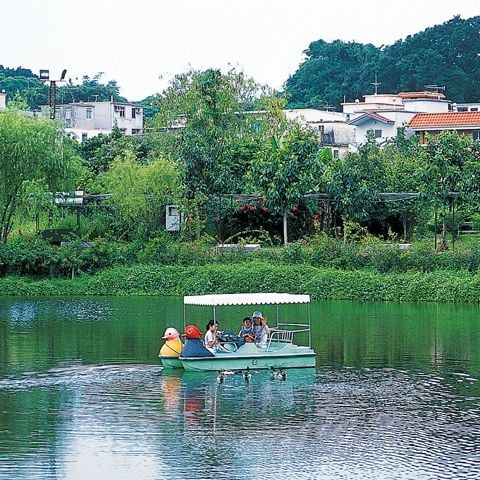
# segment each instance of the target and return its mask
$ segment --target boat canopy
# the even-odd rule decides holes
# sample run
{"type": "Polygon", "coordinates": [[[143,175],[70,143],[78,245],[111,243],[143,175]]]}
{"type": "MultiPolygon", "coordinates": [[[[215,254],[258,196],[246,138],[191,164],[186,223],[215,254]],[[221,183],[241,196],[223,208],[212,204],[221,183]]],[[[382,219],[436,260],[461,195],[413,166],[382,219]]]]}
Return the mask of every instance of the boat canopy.
{"type": "Polygon", "coordinates": [[[184,297],[184,305],[214,306],[235,305],[256,305],[281,304],[310,303],[310,295],[293,294],[283,293],[238,293],[234,294],[215,294],[209,295],[187,296],[184,297]]]}

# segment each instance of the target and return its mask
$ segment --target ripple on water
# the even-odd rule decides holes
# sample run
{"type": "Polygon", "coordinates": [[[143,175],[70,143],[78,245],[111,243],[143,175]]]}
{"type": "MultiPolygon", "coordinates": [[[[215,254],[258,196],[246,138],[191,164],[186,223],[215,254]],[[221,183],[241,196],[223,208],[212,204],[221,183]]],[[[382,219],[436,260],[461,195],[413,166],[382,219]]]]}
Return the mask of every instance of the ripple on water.
{"type": "MultiPolygon", "coordinates": [[[[50,414],[55,418],[50,437],[29,425],[27,416],[20,417],[25,432],[30,428],[31,448],[35,453],[28,469],[31,478],[35,478],[36,466],[48,463],[52,450],[48,438],[55,438],[55,463],[61,478],[80,478],[77,473],[87,464],[105,479],[161,478],[272,479],[472,479],[480,469],[479,444],[480,404],[475,382],[466,383],[458,390],[457,376],[389,369],[369,369],[325,368],[314,372],[292,371],[285,382],[271,379],[267,372],[254,373],[249,383],[240,375],[229,375],[223,384],[217,384],[215,373],[196,375],[164,372],[158,366],[136,365],[84,366],[80,365],[13,377],[0,381],[0,398],[33,390],[52,390],[63,392],[58,405],[50,404],[50,414]],[[105,473],[106,464],[112,467],[105,473]]],[[[7,468],[26,466],[25,454],[19,459],[13,452],[19,451],[22,440],[10,438],[0,451],[7,454],[7,468]]]]}

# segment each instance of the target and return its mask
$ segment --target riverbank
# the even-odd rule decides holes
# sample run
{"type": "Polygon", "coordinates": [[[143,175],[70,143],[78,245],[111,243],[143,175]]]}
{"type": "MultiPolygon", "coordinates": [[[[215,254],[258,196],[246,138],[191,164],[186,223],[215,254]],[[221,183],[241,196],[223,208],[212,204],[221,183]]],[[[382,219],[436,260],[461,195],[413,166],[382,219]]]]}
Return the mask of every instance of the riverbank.
{"type": "Polygon", "coordinates": [[[27,277],[13,276],[0,278],[0,295],[28,297],[33,296],[83,296],[96,295],[115,296],[138,295],[179,296],[191,294],[224,293],[243,291],[309,293],[316,300],[397,301],[409,302],[478,303],[480,299],[480,275],[462,271],[436,271],[429,273],[414,272],[394,273],[382,273],[358,270],[350,271],[320,268],[305,264],[291,265],[276,265],[269,262],[254,261],[241,264],[222,265],[216,264],[190,267],[178,266],[140,265],[128,267],[116,267],[101,271],[93,275],[83,274],[73,279],[45,279],[35,280],[27,277]]]}

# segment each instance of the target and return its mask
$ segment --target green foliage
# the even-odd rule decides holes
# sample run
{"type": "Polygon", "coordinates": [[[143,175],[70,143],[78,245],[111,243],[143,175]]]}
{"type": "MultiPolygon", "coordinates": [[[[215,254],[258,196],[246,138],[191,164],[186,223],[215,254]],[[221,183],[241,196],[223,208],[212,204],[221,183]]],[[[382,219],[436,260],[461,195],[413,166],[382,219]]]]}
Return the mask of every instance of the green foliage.
{"type": "Polygon", "coordinates": [[[114,128],[111,134],[101,134],[86,140],[80,146],[80,153],[90,171],[90,183],[92,188],[98,188],[95,184],[95,180],[97,175],[108,171],[116,158],[125,156],[127,152],[134,157],[137,162],[142,163],[146,163],[158,157],[156,150],[156,146],[151,136],[124,136],[119,128],[114,128]]]}
{"type": "Polygon", "coordinates": [[[49,120],[27,117],[15,111],[7,111],[0,113],[0,235],[1,241],[6,241],[12,225],[19,204],[32,198],[34,188],[36,198],[39,198],[39,187],[47,188],[51,191],[56,191],[59,186],[70,186],[71,191],[81,169],[79,159],[66,143],[64,148],[62,133],[58,125],[49,120]]]}
{"type": "Polygon", "coordinates": [[[61,103],[104,101],[126,102],[125,98],[119,95],[120,88],[115,80],[111,80],[106,83],[102,83],[101,80],[104,72],[98,72],[92,79],[87,75],[82,76],[82,83],[78,84],[74,84],[70,78],[65,86],[60,86],[57,92],[57,96],[61,99],[61,103]]]}
{"type": "Polygon", "coordinates": [[[421,32],[398,41],[391,45],[384,48],[378,64],[377,72],[386,72],[381,76],[382,86],[386,91],[414,91],[422,90],[425,85],[431,84],[433,79],[436,84],[445,86],[450,98],[458,102],[469,102],[478,101],[477,93],[480,76],[480,64],[476,52],[480,39],[480,16],[464,19],[456,16],[445,23],[428,28],[421,32]]]}
{"type": "Polygon", "coordinates": [[[478,180],[474,173],[478,173],[474,154],[471,148],[472,141],[470,137],[459,135],[455,132],[448,132],[444,131],[434,137],[428,137],[427,157],[423,168],[420,172],[422,180],[421,189],[424,198],[432,203],[439,212],[442,224],[440,248],[447,249],[446,239],[448,216],[448,212],[452,207],[453,198],[465,192],[466,200],[474,191],[478,192],[478,180]]]}
{"type": "Polygon", "coordinates": [[[345,42],[338,40],[329,43],[323,40],[317,40],[309,45],[308,49],[304,52],[307,58],[300,66],[298,70],[286,82],[286,91],[289,95],[289,106],[293,108],[312,108],[325,109],[326,105],[339,107],[344,96],[351,101],[362,96],[371,88],[372,72],[377,71],[375,67],[381,51],[371,44],[364,45],[353,42],[345,42]]]}
{"type": "Polygon", "coordinates": [[[414,302],[421,301],[479,303],[480,275],[463,271],[459,272],[439,271],[428,273],[415,272],[382,274],[366,271],[344,271],[301,265],[283,265],[260,261],[251,261],[244,264],[212,264],[201,267],[179,266],[139,265],[129,267],[123,266],[103,271],[93,276],[85,275],[66,280],[36,280],[13,276],[0,279],[0,288],[4,295],[151,295],[177,295],[238,292],[238,286],[242,284],[242,291],[259,292],[284,291],[292,293],[310,293],[315,300],[399,301],[414,302]]]}
{"type": "MultiPolygon", "coordinates": [[[[385,164],[386,183],[385,188],[387,192],[418,192],[421,188],[419,177],[419,173],[424,167],[424,157],[422,148],[419,144],[416,136],[406,139],[402,130],[396,138],[379,151],[385,164]]],[[[403,238],[407,240],[412,238],[414,229],[422,210],[422,204],[416,199],[393,201],[387,204],[388,214],[399,218],[403,227],[403,238]]]]}
{"type": "MultiPolygon", "coordinates": [[[[14,99],[16,95],[20,95],[30,109],[35,110],[40,106],[49,104],[49,87],[48,82],[43,82],[31,70],[20,67],[13,69],[0,65],[0,90],[5,90],[9,99],[14,99]]],[[[57,97],[61,103],[99,101],[125,101],[127,100],[119,95],[119,86],[115,80],[111,80],[106,83],[100,82],[103,73],[99,72],[92,79],[87,75],[83,76],[81,84],[74,84],[71,79],[63,86],[58,86],[57,93],[57,97]]]]}
{"type": "Polygon", "coordinates": [[[0,90],[4,90],[7,94],[7,98],[11,101],[20,97],[26,102],[31,109],[35,109],[41,105],[48,104],[48,86],[39,80],[39,79],[31,70],[20,67],[13,69],[0,65],[0,90]]]}
{"type": "Polygon", "coordinates": [[[344,159],[333,159],[325,168],[323,183],[335,203],[337,212],[345,219],[359,221],[367,218],[378,199],[378,194],[385,189],[385,164],[382,160],[379,148],[370,132],[366,144],[362,145],[357,154],[347,154],[344,159]]]}
{"type": "Polygon", "coordinates": [[[286,91],[290,97],[289,107],[305,107],[324,108],[326,103],[338,108],[345,97],[349,101],[353,101],[371,90],[374,72],[380,73],[381,90],[385,92],[420,91],[433,82],[446,87],[449,97],[458,102],[478,102],[478,89],[480,82],[480,63],[477,53],[480,40],[480,16],[465,19],[455,16],[450,20],[398,41],[391,45],[376,47],[370,44],[365,45],[352,42],[318,40],[311,43],[305,53],[307,58],[286,82],[286,91]]]}
{"type": "Polygon", "coordinates": [[[116,215],[117,230],[121,237],[132,236],[132,232],[145,230],[151,232],[161,229],[161,214],[164,210],[166,204],[175,202],[180,195],[181,191],[179,174],[173,162],[161,158],[144,165],[140,164],[135,161],[131,152],[127,151],[125,157],[114,160],[110,170],[99,177],[98,184],[102,184],[107,191],[113,194],[111,202],[114,207],[116,215]]]}
{"type": "Polygon", "coordinates": [[[255,131],[254,126],[255,115],[243,114],[258,92],[258,86],[243,75],[232,71],[224,76],[220,71],[211,69],[203,72],[192,71],[175,77],[171,84],[157,100],[161,108],[154,122],[158,135],[164,137],[165,154],[184,166],[186,197],[191,199],[198,195],[207,195],[241,190],[243,171],[255,145],[254,141],[255,131]],[[180,122],[183,128],[177,128],[180,122]]]}
{"type": "Polygon", "coordinates": [[[304,129],[296,123],[292,123],[285,126],[279,137],[271,137],[271,139],[257,155],[249,173],[249,181],[251,188],[266,198],[268,208],[274,213],[283,214],[288,209],[296,205],[300,202],[303,195],[310,191],[315,190],[318,185],[318,178],[321,172],[322,164],[317,160],[318,143],[312,131],[304,129]]]}
{"type": "Polygon", "coordinates": [[[77,275],[83,273],[93,273],[99,270],[119,264],[124,264],[128,262],[128,249],[126,244],[110,243],[99,241],[86,243],[80,240],[73,240],[66,245],[61,247],[53,246],[38,237],[30,238],[17,238],[6,244],[0,244],[0,276],[11,275],[19,275],[37,278],[52,277],[69,277],[73,274],[77,275]]]}

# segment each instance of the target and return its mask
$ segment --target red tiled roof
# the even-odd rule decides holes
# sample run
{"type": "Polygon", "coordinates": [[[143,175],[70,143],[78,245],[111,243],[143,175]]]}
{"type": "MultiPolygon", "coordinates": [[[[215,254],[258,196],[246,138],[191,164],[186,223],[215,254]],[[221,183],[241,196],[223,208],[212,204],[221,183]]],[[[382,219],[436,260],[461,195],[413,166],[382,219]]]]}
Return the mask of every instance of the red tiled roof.
{"type": "Polygon", "coordinates": [[[417,114],[411,119],[407,126],[411,128],[442,127],[480,127],[480,112],[449,112],[447,113],[443,113],[417,114]]]}

